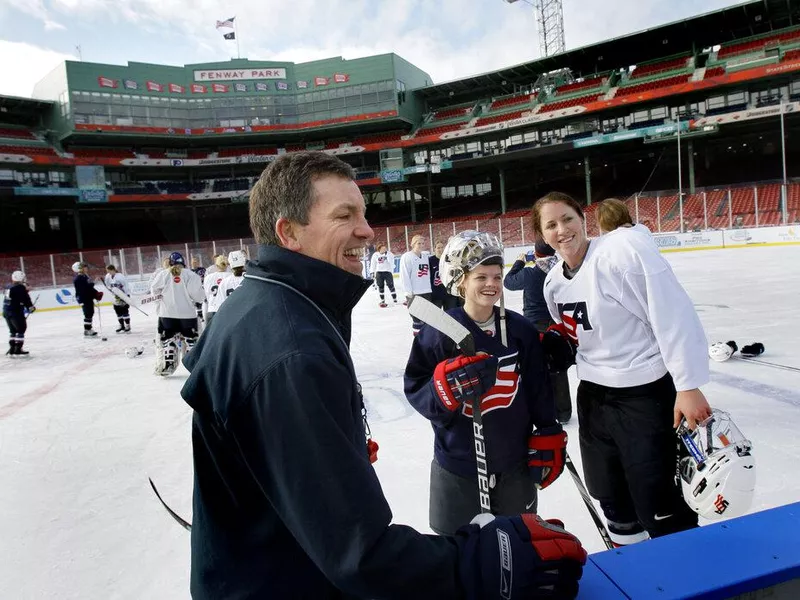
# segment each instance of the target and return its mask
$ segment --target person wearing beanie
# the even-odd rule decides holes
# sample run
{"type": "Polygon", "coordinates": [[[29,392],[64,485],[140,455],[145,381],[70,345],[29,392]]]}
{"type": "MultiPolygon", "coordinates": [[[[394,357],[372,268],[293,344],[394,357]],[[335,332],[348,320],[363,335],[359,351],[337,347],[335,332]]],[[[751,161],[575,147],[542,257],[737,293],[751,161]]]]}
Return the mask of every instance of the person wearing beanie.
{"type": "MultiPolygon", "coordinates": [[[[555,252],[543,239],[536,239],[534,251],[519,255],[504,279],[504,287],[511,291],[523,291],[523,315],[535,326],[541,335],[554,323],[550,315],[543,293],[545,279],[552,261],[556,261],[555,252]],[[530,267],[526,267],[526,263],[535,263],[530,267]]],[[[554,371],[551,365],[551,381],[557,408],[557,417],[560,423],[567,423],[572,417],[572,407],[567,370],[554,371]]]]}

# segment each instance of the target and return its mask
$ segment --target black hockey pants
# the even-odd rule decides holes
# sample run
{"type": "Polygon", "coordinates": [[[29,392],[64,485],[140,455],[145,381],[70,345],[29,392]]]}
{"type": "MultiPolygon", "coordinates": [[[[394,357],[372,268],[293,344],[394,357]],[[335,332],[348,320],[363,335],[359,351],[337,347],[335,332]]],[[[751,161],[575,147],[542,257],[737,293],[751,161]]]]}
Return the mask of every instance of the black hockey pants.
{"type": "Polygon", "coordinates": [[[581,380],[577,395],[580,446],[586,485],[591,495],[600,501],[608,519],[623,522],[635,517],[653,538],[696,527],[698,523],[697,516],[684,502],[681,491],[675,481],[677,454],[677,439],[673,426],[673,414],[676,392],[671,376],[667,374],[657,381],[644,385],[625,388],[612,388],[581,380]],[[632,508],[636,515],[627,517],[632,508]]]}

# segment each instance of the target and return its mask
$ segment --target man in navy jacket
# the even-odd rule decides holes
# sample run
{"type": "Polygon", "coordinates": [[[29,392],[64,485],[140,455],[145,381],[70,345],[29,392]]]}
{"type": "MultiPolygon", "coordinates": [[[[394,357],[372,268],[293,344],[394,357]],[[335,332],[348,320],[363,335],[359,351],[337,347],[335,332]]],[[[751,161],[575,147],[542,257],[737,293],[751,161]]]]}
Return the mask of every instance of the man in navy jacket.
{"type": "Polygon", "coordinates": [[[352,310],[372,282],[361,277],[361,256],[374,235],[364,217],[365,205],[349,165],[320,151],[285,154],[269,165],[250,193],[250,223],[259,248],[257,260],[248,264],[244,282],[223,305],[184,363],[191,373],[181,393],[194,412],[192,431],[195,476],[193,505],[191,591],[194,599],[236,599],[453,598],[525,598],[574,596],[585,555],[579,541],[556,524],[532,515],[490,518],[464,528],[453,538],[421,534],[406,526],[391,523],[392,515],[371,462],[362,413],[363,402],[349,352],[352,310]],[[504,580],[502,567],[513,568],[513,580],[504,580]]]}

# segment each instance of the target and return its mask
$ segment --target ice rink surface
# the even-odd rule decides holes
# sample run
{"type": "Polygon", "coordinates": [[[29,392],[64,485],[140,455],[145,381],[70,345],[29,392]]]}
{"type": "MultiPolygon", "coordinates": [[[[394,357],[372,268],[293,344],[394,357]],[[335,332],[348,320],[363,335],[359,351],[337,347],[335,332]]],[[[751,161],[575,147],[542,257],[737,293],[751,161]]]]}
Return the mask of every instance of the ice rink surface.
{"type": "MultiPolygon", "coordinates": [[[[32,359],[0,359],[0,598],[117,599],[188,598],[189,533],[172,521],[150,490],[147,477],[155,479],[163,496],[179,514],[191,519],[192,467],[190,432],[191,412],[178,393],[188,373],[182,367],[166,380],[153,375],[155,319],[132,311],[132,335],[116,335],[112,309],[104,307],[102,316],[108,341],[81,337],[81,311],[40,312],[30,316],[26,347],[32,359]],[[144,344],[144,356],[128,360],[124,348],[144,344]]],[[[734,340],[741,346],[758,340],[767,347],[762,359],[799,370],[784,369],[734,358],[723,364],[711,363],[712,382],[703,389],[712,405],[728,411],[754,444],[759,476],[753,511],[800,501],[800,436],[800,359],[797,342],[800,324],[800,245],[689,252],[665,255],[694,301],[710,342],[734,340]]],[[[410,319],[402,305],[378,308],[377,292],[370,290],[354,311],[352,353],[365,394],[371,427],[380,449],[376,468],[396,521],[429,533],[427,518],[429,464],[432,456],[432,432],[427,422],[410,408],[402,393],[402,376],[411,343],[410,319]]],[[[562,519],[592,553],[605,549],[567,473],[540,495],[540,514],[562,519]]],[[[576,418],[568,424],[570,454],[579,462],[576,418]]],[[[521,310],[521,293],[507,292],[507,307],[521,310]]],[[[573,396],[578,383],[571,369],[573,396]]]]}

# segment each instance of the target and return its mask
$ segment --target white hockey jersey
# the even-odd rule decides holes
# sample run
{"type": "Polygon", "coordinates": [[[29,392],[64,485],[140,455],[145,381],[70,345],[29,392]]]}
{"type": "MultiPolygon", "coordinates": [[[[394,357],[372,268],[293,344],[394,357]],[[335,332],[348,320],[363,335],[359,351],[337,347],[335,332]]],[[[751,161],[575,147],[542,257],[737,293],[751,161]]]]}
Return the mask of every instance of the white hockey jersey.
{"type": "Polygon", "coordinates": [[[221,298],[220,305],[239,287],[244,280],[244,276],[237,276],[233,273],[226,273],[225,276],[220,283],[217,295],[221,298]]]}
{"type": "Polygon", "coordinates": [[[395,258],[393,254],[389,251],[382,253],[375,252],[372,257],[370,267],[370,273],[373,275],[378,272],[387,272],[392,273],[394,270],[395,258]]]}
{"type": "MultiPolygon", "coordinates": [[[[119,273],[115,273],[112,277],[112,273],[107,273],[104,277],[104,283],[107,287],[116,289],[130,297],[130,290],[127,281],[123,275],[119,273]]],[[[119,306],[125,304],[125,302],[116,296],[112,294],[113,298],[113,304],[119,306]]]]}
{"type": "Polygon", "coordinates": [[[544,284],[544,295],[552,318],[564,324],[578,343],[577,370],[580,379],[615,388],[642,385],[657,380],[669,371],[678,391],[691,390],[709,382],[706,335],[691,300],[676,278],[669,264],[659,252],[649,233],[642,228],[621,228],[592,241],[580,270],[571,280],[564,277],[562,260],[549,272],[544,284]]]}
{"type": "Polygon", "coordinates": [[[204,282],[204,286],[207,302],[207,313],[216,313],[226,296],[220,293],[220,287],[222,282],[228,277],[233,275],[230,273],[217,271],[209,275],[208,270],[204,282]]]}
{"type": "Polygon", "coordinates": [[[158,313],[160,317],[169,318],[192,319],[197,317],[195,304],[205,301],[205,295],[200,277],[189,269],[183,268],[179,275],[173,275],[169,267],[156,273],[151,283],[151,293],[155,295],[162,294],[158,313]]]}
{"type": "Polygon", "coordinates": [[[399,269],[401,282],[406,296],[430,293],[432,292],[430,277],[429,252],[422,252],[419,257],[412,251],[408,251],[402,255],[399,269]]]}

